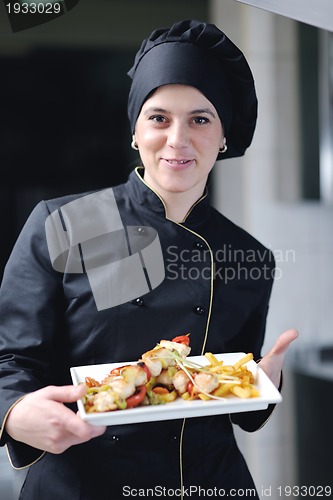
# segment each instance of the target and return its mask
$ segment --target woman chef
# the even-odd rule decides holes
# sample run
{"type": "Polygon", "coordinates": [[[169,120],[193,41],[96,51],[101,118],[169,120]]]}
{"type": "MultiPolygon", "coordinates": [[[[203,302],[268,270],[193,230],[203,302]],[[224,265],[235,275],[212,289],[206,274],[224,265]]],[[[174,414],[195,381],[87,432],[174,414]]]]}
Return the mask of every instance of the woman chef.
{"type": "MultiPolygon", "coordinates": [[[[251,352],[260,360],[274,271],[273,255],[257,241],[210,206],[207,187],[207,179],[217,159],[242,156],[251,142],[257,118],[257,101],[252,74],[243,54],[215,25],[185,19],[168,29],[155,30],[142,44],[129,75],[133,79],[127,108],[133,135],[132,147],[139,151],[142,165],[131,173],[126,184],[107,189],[40,202],[30,215],[17,241],[5,270],[0,299],[0,404],[1,444],[7,446],[11,463],[16,468],[30,467],[19,498],[30,500],[102,500],[134,496],[201,496],[204,490],[212,496],[243,496],[246,488],[255,496],[253,481],[233,435],[232,422],[251,432],[263,426],[273,409],[237,414],[103,427],[88,425],[76,412],[76,401],[84,396],[84,387],[71,385],[70,367],[137,359],[159,341],[190,332],[191,355],[207,352],[251,352]]],[[[272,350],[261,359],[260,364],[276,386],[280,386],[281,368],[286,349],[298,332],[289,329],[280,336],[272,350]]]]}

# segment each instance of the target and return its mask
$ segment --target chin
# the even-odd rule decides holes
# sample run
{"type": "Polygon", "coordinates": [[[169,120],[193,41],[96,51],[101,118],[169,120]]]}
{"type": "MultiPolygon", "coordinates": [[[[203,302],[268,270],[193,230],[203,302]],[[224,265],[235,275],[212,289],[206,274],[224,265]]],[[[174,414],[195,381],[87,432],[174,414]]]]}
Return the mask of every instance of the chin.
{"type": "Polygon", "coordinates": [[[174,193],[185,194],[190,192],[196,187],[192,185],[191,186],[187,185],[182,185],[178,183],[175,185],[169,185],[164,187],[165,191],[167,191],[171,193],[174,193]]]}

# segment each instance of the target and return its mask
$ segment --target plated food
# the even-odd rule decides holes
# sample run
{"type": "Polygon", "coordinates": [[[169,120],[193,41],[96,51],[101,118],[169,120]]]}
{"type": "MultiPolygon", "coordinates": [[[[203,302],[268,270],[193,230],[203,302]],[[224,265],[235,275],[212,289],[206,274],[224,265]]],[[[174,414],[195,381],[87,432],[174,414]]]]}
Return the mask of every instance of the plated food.
{"type": "Polygon", "coordinates": [[[245,354],[232,364],[227,364],[208,351],[203,358],[204,363],[199,363],[188,357],[191,351],[189,335],[182,335],[169,340],[161,340],[153,349],[146,352],[137,362],[113,367],[102,379],[98,380],[89,375],[85,376],[84,382],[87,388],[87,392],[83,402],[86,414],[110,412],[144,406],[154,406],[174,402],[180,398],[186,401],[200,400],[205,401],[215,400],[224,401],[230,397],[234,397],[244,399],[257,398],[261,395],[256,385],[256,370],[250,370],[246,364],[254,359],[251,353],[245,354]]]}

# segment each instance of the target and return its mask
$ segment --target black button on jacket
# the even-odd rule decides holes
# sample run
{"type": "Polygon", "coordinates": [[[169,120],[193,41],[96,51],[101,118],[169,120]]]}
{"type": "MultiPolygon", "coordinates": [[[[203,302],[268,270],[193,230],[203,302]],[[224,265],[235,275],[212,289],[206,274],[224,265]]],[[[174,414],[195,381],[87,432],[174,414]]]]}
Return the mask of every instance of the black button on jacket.
{"type": "MultiPolygon", "coordinates": [[[[253,352],[255,358],[259,358],[264,336],[266,318],[273,277],[274,261],[272,253],[247,233],[212,208],[206,195],[194,205],[181,224],[168,220],[162,200],[146,185],[138,169],[131,173],[127,183],[102,192],[107,207],[109,193],[113,195],[124,227],[152,228],[157,232],[162,251],[165,273],[163,281],[150,291],[116,306],[98,310],[86,272],[77,273],[55,270],[51,263],[45,233],[45,222],[49,216],[68,204],[85,196],[81,194],[40,202],[33,211],[21,232],[5,270],[0,297],[0,404],[1,444],[7,444],[12,463],[17,468],[31,465],[21,496],[22,500],[55,500],[72,499],[99,500],[121,498],[142,488],[154,488],[157,497],[160,488],[192,488],[192,498],[196,498],[194,488],[250,488],[254,486],[246,465],[237,447],[228,415],[109,427],[104,435],[85,444],[73,447],[61,455],[52,455],[11,440],[4,430],[5,418],[13,404],[25,394],[51,384],[71,384],[70,366],[137,360],[160,340],[190,333],[192,356],[207,352],[253,352]]],[[[260,427],[272,411],[270,406],[267,410],[233,415],[231,420],[251,432],[260,427]]],[[[85,218],[89,223],[89,204],[85,218]]],[[[94,222],[98,223],[98,214],[94,213],[94,222]]]]}

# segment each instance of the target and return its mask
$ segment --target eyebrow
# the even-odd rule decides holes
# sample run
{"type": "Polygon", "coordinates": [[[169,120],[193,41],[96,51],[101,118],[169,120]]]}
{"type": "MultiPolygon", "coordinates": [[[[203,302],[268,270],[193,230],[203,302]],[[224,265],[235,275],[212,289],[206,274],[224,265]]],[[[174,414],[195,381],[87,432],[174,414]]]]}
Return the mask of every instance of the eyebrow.
{"type": "MultiPolygon", "coordinates": [[[[208,114],[212,116],[213,118],[217,118],[214,112],[208,108],[199,108],[201,109],[196,109],[188,113],[190,115],[204,114],[208,114]]],[[[144,112],[144,116],[152,112],[170,114],[170,111],[167,110],[163,108],[152,107],[148,107],[144,112]]]]}
{"type": "Polygon", "coordinates": [[[204,109],[198,109],[191,111],[193,112],[188,113],[192,115],[197,114],[209,114],[214,118],[216,118],[216,116],[214,112],[208,108],[202,108],[204,109]]]}

